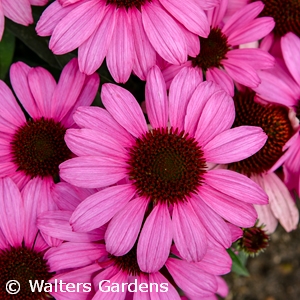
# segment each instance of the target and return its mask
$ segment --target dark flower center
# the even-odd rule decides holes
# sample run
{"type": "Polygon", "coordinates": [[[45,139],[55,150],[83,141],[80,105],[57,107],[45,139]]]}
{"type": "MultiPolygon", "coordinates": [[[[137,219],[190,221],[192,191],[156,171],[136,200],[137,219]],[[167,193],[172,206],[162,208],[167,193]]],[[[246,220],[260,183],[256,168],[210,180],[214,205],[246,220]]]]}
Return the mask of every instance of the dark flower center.
{"type": "Polygon", "coordinates": [[[245,125],[256,126],[261,127],[268,136],[267,142],[265,144],[257,153],[246,159],[229,165],[229,168],[242,173],[248,176],[252,174],[260,174],[270,169],[283,153],[282,149],[286,142],[289,140],[293,133],[293,129],[288,116],[288,108],[279,105],[271,104],[263,105],[254,101],[255,92],[247,91],[243,93],[235,93],[234,100],[236,112],[236,117],[233,126],[234,127],[245,125]]]}
{"type": "Polygon", "coordinates": [[[130,8],[135,7],[139,9],[141,8],[141,6],[148,2],[151,2],[151,0],[106,0],[107,5],[110,4],[115,4],[118,8],[123,7],[127,9],[130,8]]]}
{"type": "Polygon", "coordinates": [[[59,164],[70,158],[71,158],[71,152],[67,147],[64,140],[66,129],[60,122],[56,122],[52,119],[47,119],[42,118],[35,120],[29,120],[26,124],[19,128],[15,134],[11,144],[14,163],[18,166],[18,170],[24,171],[26,175],[33,177],[39,176],[41,177],[58,175],[59,170],[58,169],[59,164]]]}
{"type": "Polygon", "coordinates": [[[269,16],[274,18],[276,24],[274,30],[274,34],[280,37],[291,31],[300,37],[300,0],[261,0],[265,5],[265,6],[260,16],[269,16]]]}
{"type": "Polygon", "coordinates": [[[226,59],[225,55],[229,50],[229,46],[227,40],[227,38],[222,32],[219,28],[212,28],[207,38],[200,37],[200,48],[201,46],[200,53],[194,58],[190,58],[192,63],[193,67],[198,67],[205,71],[210,68],[215,67],[217,68],[222,67],[221,60],[226,59]]]}
{"type": "Polygon", "coordinates": [[[183,131],[179,134],[177,128],[174,132],[173,129],[159,128],[148,132],[140,138],[136,139],[136,144],[131,148],[129,153],[130,157],[128,162],[129,166],[129,175],[135,186],[139,195],[149,198],[153,203],[162,202],[173,203],[186,200],[192,193],[196,193],[198,188],[203,180],[203,175],[205,172],[206,165],[202,150],[196,141],[183,131]]]}
{"type": "Polygon", "coordinates": [[[269,237],[266,233],[263,228],[263,226],[258,227],[254,226],[255,227],[247,228],[243,229],[243,237],[237,241],[238,249],[243,251],[244,252],[249,255],[254,256],[262,252],[268,247],[269,241],[269,237]]]}
{"type": "MultiPolygon", "coordinates": [[[[29,299],[46,299],[46,293],[42,291],[31,292],[29,280],[35,281],[35,280],[47,282],[52,276],[49,272],[49,268],[41,253],[29,249],[24,247],[20,247],[16,248],[12,247],[10,249],[0,250],[0,299],[14,299],[18,300],[29,299]],[[17,294],[11,295],[6,292],[6,283],[11,280],[15,280],[19,282],[20,286],[20,290],[17,294]]],[[[17,289],[17,285],[11,288],[17,289]]]]}
{"type": "Polygon", "coordinates": [[[137,276],[143,273],[140,269],[137,260],[137,255],[136,251],[137,247],[136,243],[131,250],[126,254],[122,256],[115,256],[111,255],[110,257],[116,266],[121,270],[128,273],[128,274],[133,276],[137,276]]]}

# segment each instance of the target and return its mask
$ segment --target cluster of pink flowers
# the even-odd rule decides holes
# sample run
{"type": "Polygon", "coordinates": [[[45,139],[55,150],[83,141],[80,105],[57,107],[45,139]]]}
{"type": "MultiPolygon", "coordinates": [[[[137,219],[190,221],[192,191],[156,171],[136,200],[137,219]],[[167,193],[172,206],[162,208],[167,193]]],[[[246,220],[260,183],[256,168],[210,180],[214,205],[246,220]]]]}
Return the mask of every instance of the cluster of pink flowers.
{"type": "MultiPolygon", "coordinates": [[[[54,0],[45,9],[36,23],[36,31],[39,36],[50,36],[49,47],[57,56],[78,49],[78,58],[71,59],[64,67],[58,81],[43,67],[31,67],[20,61],[11,65],[10,76],[11,89],[4,81],[0,81],[0,204],[0,299],[76,299],[83,300],[112,299],[211,300],[228,296],[228,287],[221,276],[230,272],[232,261],[227,249],[239,245],[233,250],[256,254],[266,246],[269,234],[274,232],[279,222],[287,232],[297,228],[299,217],[296,200],[300,194],[300,139],[299,135],[300,97],[300,4],[286,0],[293,9],[289,10],[278,1],[189,0],[54,0]],[[130,92],[116,83],[127,83],[130,76],[138,76],[138,82],[145,81],[144,98],[139,103],[130,92]],[[96,71],[105,61],[115,83],[105,83],[99,88],[101,78],[96,71]],[[280,7],[295,20],[280,19],[273,5],[280,7]],[[102,106],[91,106],[99,90],[102,106]],[[21,288],[18,292],[7,283],[15,279],[21,288]],[[264,238],[254,239],[259,233],[264,238]]],[[[45,6],[48,0],[0,0],[0,37],[4,29],[4,16],[19,24],[26,25],[33,23],[31,5],[45,6]]]]}

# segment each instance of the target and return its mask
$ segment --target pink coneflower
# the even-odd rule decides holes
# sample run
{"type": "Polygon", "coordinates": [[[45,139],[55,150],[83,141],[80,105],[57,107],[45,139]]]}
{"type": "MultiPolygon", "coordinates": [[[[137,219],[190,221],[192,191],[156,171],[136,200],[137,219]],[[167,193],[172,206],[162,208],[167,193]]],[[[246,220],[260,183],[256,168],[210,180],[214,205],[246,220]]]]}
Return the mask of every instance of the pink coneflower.
{"type": "Polygon", "coordinates": [[[257,216],[252,204],[266,204],[266,196],[256,184],[246,177],[228,170],[208,170],[207,163],[229,163],[249,157],[259,150],[266,141],[266,137],[261,128],[245,126],[231,129],[235,113],[232,98],[218,86],[211,82],[200,83],[194,69],[184,68],[175,78],[171,85],[168,99],[164,80],[159,69],[155,67],[149,73],[146,86],[146,105],[151,127],[149,130],[140,106],[131,94],[121,87],[111,84],[104,84],[102,90],[102,100],[107,110],[90,107],[81,107],[74,115],[74,120],[82,129],[67,130],[65,139],[68,146],[78,157],[65,162],[60,166],[61,178],[74,185],[88,188],[105,187],[103,190],[87,198],[76,208],[70,220],[75,231],[88,231],[101,226],[110,220],[105,238],[107,250],[112,254],[118,256],[126,254],[134,245],[139,234],[137,253],[140,268],[145,272],[156,272],[162,267],[168,256],[173,238],[182,257],[189,261],[200,261],[205,254],[207,247],[207,237],[211,235],[225,247],[231,246],[231,233],[224,219],[240,227],[253,226],[257,216]],[[124,178],[128,181],[123,184],[113,185],[124,178]]]}
{"type": "Polygon", "coordinates": [[[33,23],[32,13],[31,9],[31,5],[40,6],[46,5],[48,1],[49,0],[1,0],[0,3],[0,40],[2,39],[3,31],[4,33],[5,23],[5,17],[9,18],[10,19],[16,23],[26,26],[33,23]]]}
{"type": "MultiPolygon", "coordinates": [[[[256,70],[269,68],[273,66],[274,62],[273,57],[266,52],[260,49],[238,49],[237,47],[242,44],[252,42],[260,39],[267,35],[274,27],[274,23],[273,19],[268,17],[260,18],[256,18],[262,10],[264,6],[261,2],[250,4],[239,10],[224,23],[222,22],[227,6],[227,0],[222,0],[219,6],[208,12],[208,17],[211,27],[210,32],[207,38],[200,37],[200,53],[191,56],[188,62],[182,65],[182,67],[189,66],[194,68],[198,71],[200,79],[203,77],[202,73],[206,76],[206,80],[210,80],[215,82],[222,86],[232,97],[234,93],[234,81],[249,87],[256,87],[261,82],[256,70]]],[[[167,81],[171,80],[178,72],[182,68],[179,66],[169,66],[164,69],[163,74],[167,81]]]]}
{"type": "MultiPolygon", "coordinates": [[[[224,283],[219,279],[219,275],[224,274],[229,272],[231,267],[231,260],[224,248],[217,244],[209,244],[207,252],[200,263],[189,263],[181,259],[178,255],[176,248],[172,247],[172,256],[167,259],[165,266],[157,272],[147,273],[141,271],[138,265],[137,260],[136,247],[134,247],[125,255],[116,257],[105,251],[105,245],[98,243],[73,243],[67,242],[54,249],[50,249],[45,256],[50,265],[57,269],[61,269],[76,268],[68,272],[63,272],[53,277],[50,281],[61,280],[66,283],[92,282],[93,284],[89,294],[85,292],[85,299],[107,299],[108,296],[114,295],[115,299],[131,299],[129,295],[135,299],[153,299],[158,296],[161,299],[181,299],[176,289],[180,288],[192,299],[208,297],[213,296],[217,291],[224,292],[224,283]],[[67,259],[63,260],[59,259],[63,254],[67,259]],[[142,282],[144,289],[138,288],[142,282]]],[[[55,292],[50,294],[57,299],[63,299],[64,294],[59,292],[55,292]]],[[[83,291],[78,293],[79,296],[84,294],[83,291]]],[[[80,299],[76,294],[76,299],[80,299]]]]}
{"type": "Polygon", "coordinates": [[[45,178],[56,178],[59,172],[58,165],[65,160],[71,158],[71,152],[67,147],[64,141],[65,130],[74,124],[72,113],[79,105],[90,105],[95,97],[99,83],[99,75],[86,76],[79,71],[77,60],[73,59],[64,67],[58,84],[48,71],[40,67],[32,68],[21,62],[13,64],[10,71],[10,78],[14,91],[30,118],[27,120],[10,89],[4,82],[0,80],[0,91],[2,107],[0,114],[0,139],[1,143],[0,158],[0,177],[9,176],[21,187],[32,178],[36,177],[45,178]]]}
{"type": "Polygon", "coordinates": [[[209,24],[204,10],[210,9],[217,5],[217,0],[196,1],[192,0],[187,0],[183,3],[175,0],[72,0],[58,0],[51,4],[42,15],[36,27],[37,33],[42,36],[51,36],[49,47],[56,54],[63,54],[78,48],[79,69],[87,74],[91,74],[99,68],[105,57],[108,68],[115,81],[123,83],[127,81],[132,71],[144,81],[149,70],[156,62],[156,52],[167,61],[174,64],[180,64],[187,60],[188,55],[195,55],[199,50],[199,42],[195,34],[205,37],[209,34],[209,24]]]}
{"type": "MultiPolygon", "coordinates": [[[[51,266],[44,256],[45,251],[50,248],[36,228],[36,215],[45,207],[41,207],[36,200],[37,195],[44,198],[49,197],[49,191],[42,191],[42,186],[39,179],[34,179],[25,186],[21,194],[15,183],[9,178],[0,178],[0,210],[1,212],[0,225],[0,299],[46,299],[47,293],[42,291],[33,293],[30,289],[29,280],[47,281],[55,274],[50,271],[51,266]],[[16,280],[20,283],[20,290],[18,294],[11,296],[7,293],[6,288],[7,281],[16,280]]],[[[10,288],[17,290],[18,286],[14,285],[10,288]]],[[[57,247],[60,243],[55,244],[57,247]]]]}
{"type": "MultiPolygon", "coordinates": [[[[289,148],[295,141],[295,134],[298,130],[299,124],[294,112],[286,106],[275,104],[277,103],[264,102],[252,91],[247,90],[236,93],[234,97],[236,112],[236,118],[233,126],[249,125],[256,126],[260,126],[268,136],[266,144],[256,153],[252,156],[241,161],[229,164],[229,168],[243,174],[247,175],[264,189],[269,198],[269,204],[265,205],[254,205],[258,213],[259,224],[265,224],[265,230],[269,233],[274,232],[279,221],[286,231],[290,231],[296,228],[299,218],[299,212],[286,186],[278,176],[273,172],[282,164],[285,150],[289,148]]],[[[260,72],[265,73],[271,74],[271,72],[260,72]]],[[[262,86],[266,83],[263,81],[262,86]]],[[[276,84],[276,81],[272,84],[276,84]]]]}

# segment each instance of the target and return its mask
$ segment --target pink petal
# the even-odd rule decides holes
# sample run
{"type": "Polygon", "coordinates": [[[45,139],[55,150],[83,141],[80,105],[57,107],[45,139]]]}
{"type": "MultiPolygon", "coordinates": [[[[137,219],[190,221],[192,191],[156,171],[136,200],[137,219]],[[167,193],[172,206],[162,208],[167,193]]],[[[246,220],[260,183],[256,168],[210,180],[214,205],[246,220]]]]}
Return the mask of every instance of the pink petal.
{"type": "Polygon", "coordinates": [[[174,230],[174,241],[177,248],[182,257],[189,262],[193,262],[201,260],[205,254],[207,249],[207,240],[206,233],[203,227],[202,223],[197,216],[193,208],[189,202],[174,204],[172,218],[172,222],[174,230]]]}
{"type": "Polygon", "coordinates": [[[191,96],[189,103],[188,103],[186,112],[185,117],[184,127],[185,131],[189,133],[192,137],[195,133],[195,132],[201,114],[206,103],[215,92],[221,90],[221,87],[217,86],[215,83],[211,82],[201,82],[196,88],[191,96]]]}
{"type": "Polygon", "coordinates": [[[168,112],[167,105],[168,107],[166,86],[161,72],[159,68],[155,65],[148,73],[147,78],[145,95],[146,99],[146,107],[149,120],[153,128],[167,127],[168,117],[168,112]]]}
{"type": "Polygon", "coordinates": [[[166,267],[172,276],[177,285],[187,293],[193,295],[201,297],[210,295],[212,293],[216,292],[217,288],[217,284],[216,280],[214,276],[198,268],[196,264],[189,263],[185,261],[173,258],[169,258],[166,263],[166,267]]]}
{"type": "Polygon", "coordinates": [[[292,197],[287,188],[284,184],[274,172],[269,174],[263,175],[264,185],[265,190],[269,197],[270,206],[274,215],[279,221],[286,231],[289,232],[297,228],[299,220],[299,212],[297,207],[292,197]]]}
{"type": "Polygon", "coordinates": [[[204,105],[197,127],[195,134],[195,137],[199,144],[204,145],[215,137],[222,132],[231,128],[235,118],[235,112],[234,103],[231,97],[224,91],[218,91],[213,94],[204,105]]]}
{"type": "MultiPolygon", "coordinates": [[[[144,292],[143,289],[138,289],[137,290],[135,293],[134,291],[133,300],[151,300],[149,292],[144,292]]],[[[137,276],[137,280],[139,287],[142,283],[142,287],[145,284],[147,284],[147,286],[151,286],[149,284],[149,275],[147,274],[141,273],[141,274],[137,276]]]]}
{"type": "Polygon", "coordinates": [[[204,226],[207,232],[219,243],[225,248],[229,248],[232,243],[230,236],[230,231],[228,227],[226,222],[213,210],[207,205],[198,197],[193,197],[190,201],[193,208],[199,219],[204,226]]]}
{"type": "Polygon", "coordinates": [[[228,43],[232,46],[234,46],[243,44],[259,40],[261,39],[270,33],[273,29],[275,25],[274,19],[271,17],[263,17],[254,20],[240,28],[232,32],[228,37],[228,43]]]}
{"type": "Polygon", "coordinates": [[[63,19],[66,15],[78,5],[72,5],[63,8],[59,3],[60,2],[56,1],[52,3],[45,9],[37,23],[36,30],[37,34],[40,36],[51,36],[55,28],[59,21],[63,19]]]}
{"type": "Polygon", "coordinates": [[[26,26],[33,23],[33,21],[30,3],[28,0],[2,0],[2,4],[4,15],[16,23],[26,26]]]}
{"type": "Polygon", "coordinates": [[[169,115],[170,123],[173,128],[177,128],[182,131],[184,127],[184,120],[188,103],[189,103],[190,98],[193,93],[198,85],[202,82],[202,80],[197,71],[193,68],[183,68],[174,78],[171,84],[169,91],[169,115]]]}
{"type": "Polygon", "coordinates": [[[240,227],[251,227],[254,225],[257,218],[257,214],[253,206],[253,205],[243,202],[237,202],[233,198],[222,193],[215,189],[205,185],[204,185],[199,188],[198,194],[201,199],[211,208],[222,217],[226,220],[240,227]]]}
{"type": "Polygon", "coordinates": [[[105,245],[97,243],[76,243],[66,242],[55,248],[51,248],[45,253],[44,257],[47,261],[50,268],[50,272],[71,268],[76,268],[83,267],[96,261],[107,252],[105,250],[105,245]]]}
{"type": "Polygon", "coordinates": [[[226,282],[222,277],[218,276],[215,278],[217,279],[218,287],[217,294],[224,298],[228,296],[229,292],[229,288],[226,282]]]}
{"type": "Polygon", "coordinates": [[[99,87],[100,80],[99,76],[96,72],[95,74],[88,76],[86,76],[82,89],[78,97],[76,102],[62,119],[61,122],[66,128],[70,128],[74,123],[73,115],[79,106],[87,106],[91,105],[94,100],[99,87]]]}
{"type": "Polygon", "coordinates": [[[156,284],[161,287],[163,285],[165,291],[167,285],[169,291],[157,292],[156,293],[155,287],[155,285],[150,295],[151,300],[180,300],[180,297],[177,291],[173,286],[161,273],[157,272],[153,273],[149,273],[149,285],[151,286],[155,284],[156,284]]]}
{"type": "Polygon", "coordinates": [[[145,212],[149,202],[148,200],[142,197],[138,197],[126,204],[126,206],[113,217],[108,226],[106,232],[105,236],[106,248],[109,253],[115,256],[121,256],[127,254],[134,245],[138,236],[144,218],[145,212]]]}
{"type": "Polygon", "coordinates": [[[56,55],[67,53],[75,49],[83,43],[94,31],[100,23],[103,17],[104,13],[105,1],[99,1],[93,0],[81,4],[76,7],[69,12],[64,18],[60,20],[56,27],[55,27],[50,40],[49,47],[56,55]]]}
{"type": "Polygon", "coordinates": [[[162,268],[167,259],[169,255],[172,241],[172,225],[170,215],[168,208],[166,204],[157,204],[147,218],[141,231],[137,247],[137,259],[139,266],[142,271],[147,273],[156,272],[162,268]]]}
{"type": "Polygon", "coordinates": [[[245,48],[243,49],[237,49],[229,51],[226,55],[228,59],[233,60],[237,63],[242,63],[245,61],[251,66],[255,69],[265,69],[274,67],[275,61],[273,57],[268,53],[267,52],[260,49],[253,49],[245,48]]]}
{"type": "Polygon", "coordinates": [[[183,33],[180,29],[176,22],[166,11],[153,2],[144,4],[141,8],[142,14],[142,19],[144,27],[146,34],[152,45],[159,55],[164,59],[169,62],[173,64],[177,64],[184,63],[187,59],[187,47],[185,38],[183,33]]]}
{"type": "Polygon", "coordinates": [[[235,60],[227,60],[225,59],[221,61],[226,71],[233,79],[234,80],[243,85],[253,88],[258,86],[261,82],[261,81],[256,72],[255,69],[245,62],[239,65],[239,61],[235,60]]]}
{"type": "Polygon", "coordinates": [[[300,39],[294,33],[290,32],[281,38],[281,42],[282,54],[284,58],[286,65],[296,82],[300,85],[300,72],[299,68],[300,62],[300,39]]]}
{"type": "Polygon", "coordinates": [[[229,170],[221,169],[217,169],[208,171],[205,175],[205,183],[225,194],[239,201],[248,203],[264,205],[262,204],[268,204],[268,198],[262,188],[253,181],[247,177],[241,174],[229,170]]]}
{"type": "Polygon", "coordinates": [[[264,132],[260,127],[250,126],[242,126],[234,128],[222,132],[209,142],[203,147],[204,155],[207,161],[221,164],[225,164],[242,160],[249,157],[255,153],[260,150],[267,140],[267,136],[264,132]]]}
{"type": "Polygon", "coordinates": [[[136,75],[142,80],[146,80],[147,74],[150,68],[154,66],[156,62],[156,52],[152,46],[145,32],[142,22],[142,16],[140,11],[133,6],[128,12],[130,15],[130,20],[134,20],[135,26],[132,26],[132,30],[135,54],[134,59],[133,70],[136,75]]]}
{"type": "MultiPolygon", "coordinates": [[[[227,223],[228,228],[229,228],[231,233],[232,243],[236,241],[242,237],[243,235],[243,230],[241,228],[230,223],[227,223]]],[[[255,205],[253,206],[255,207],[257,206],[255,205]]],[[[260,206],[260,205],[256,205],[258,206],[260,206]]]]}
{"type": "Polygon", "coordinates": [[[216,243],[209,243],[209,245],[206,253],[202,260],[194,264],[197,266],[197,267],[206,272],[215,275],[221,275],[229,273],[231,271],[232,261],[229,255],[225,249],[223,247],[216,243]]]}
{"type": "Polygon", "coordinates": [[[54,91],[56,87],[56,82],[50,72],[45,69],[40,67],[32,68],[28,73],[28,82],[31,93],[41,114],[46,118],[51,118],[51,106],[52,98],[54,91]]]}
{"type": "Polygon", "coordinates": [[[28,81],[28,74],[32,68],[28,66],[22,62],[18,62],[11,65],[10,71],[10,80],[15,93],[20,101],[22,105],[32,118],[36,119],[41,117],[41,112],[31,92],[28,81]]]}
{"type": "Polygon", "coordinates": [[[127,12],[125,8],[119,7],[115,12],[116,23],[114,29],[108,51],[106,59],[107,66],[109,71],[116,82],[121,83],[125,83],[128,79],[131,73],[133,66],[133,61],[134,57],[133,52],[133,36],[131,27],[132,25],[127,12]]]}
{"type": "Polygon", "coordinates": [[[276,229],[278,224],[278,220],[275,217],[269,204],[265,205],[254,205],[258,215],[258,225],[264,225],[264,229],[266,232],[266,233],[270,234],[274,233],[276,229]]]}
{"type": "Polygon", "coordinates": [[[223,87],[222,88],[232,97],[233,97],[234,93],[234,85],[233,81],[230,76],[226,73],[226,71],[218,69],[219,68],[209,68],[206,73],[206,80],[208,81],[212,81],[223,87]]]}
{"type": "Polygon", "coordinates": [[[136,100],[130,92],[119,86],[107,83],[103,85],[101,95],[104,106],[117,122],[122,126],[130,133],[136,137],[139,137],[143,134],[148,131],[147,125],[141,108],[136,100]]]}
{"type": "Polygon", "coordinates": [[[222,27],[222,32],[227,36],[231,35],[234,32],[241,28],[242,28],[249,23],[255,18],[256,18],[263,9],[264,8],[264,4],[263,3],[259,1],[260,2],[255,2],[245,6],[232,15],[225,24],[223,28],[222,27]]]}
{"type": "Polygon", "coordinates": [[[65,136],[65,140],[67,145],[72,152],[79,156],[89,156],[89,155],[114,157],[114,158],[126,161],[128,157],[127,152],[118,142],[113,136],[108,135],[104,133],[99,134],[99,132],[94,130],[88,129],[68,129],[65,136]]]}
{"type": "Polygon", "coordinates": [[[4,32],[5,24],[5,18],[3,10],[2,3],[0,3],[0,42],[1,40],[4,32]]]}
{"type": "Polygon", "coordinates": [[[127,171],[126,169],[127,165],[121,160],[116,159],[108,157],[90,156],[86,156],[82,157],[78,157],[68,160],[64,162],[60,165],[60,177],[66,181],[78,187],[93,188],[105,187],[109,185],[113,184],[126,177],[127,171]]]}
{"type": "Polygon", "coordinates": [[[77,124],[81,127],[97,130],[101,132],[106,132],[109,136],[114,136],[123,147],[128,147],[135,142],[134,138],[120,125],[116,122],[113,118],[106,110],[99,107],[79,107],[74,114],[73,118],[77,124]]]}
{"type": "Polygon", "coordinates": [[[109,47],[115,26],[115,15],[114,8],[110,9],[111,7],[108,5],[104,8],[105,10],[104,16],[100,24],[97,29],[93,32],[91,36],[79,46],[78,50],[79,70],[89,75],[95,72],[101,65],[107,53],[109,47]]]}
{"type": "Polygon", "coordinates": [[[15,98],[13,94],[6,84],[2,81],[0,81],[0,97],[1,99],[5,99],[5,101],[1,101],[0,127],[0,131],[2,131],[13,134],[16,132],[17,128],[25,124],[26,120],[24,115],[15,98]]]}
{"type": "Polygon", "coordinates": [[[207,16],[203,10],[203,8],[199,2],[191,0],[186,0],[185,5],[181,5],[181,3],[176,1],[168,0],[160,0],[160,2],[165,8],[175,19],[181,23],[190,31],[199,36],[203,37],[207,37],[209,33],[210,29],[210,25],[208,22],[207,16]]]}
{"type": "Polygon", "coordinates": [[[90,196],[83,201],[75,210],[70,219],[70,223],[75,231],[86,232],[96,228],[100,227],[106,223],[118,212],[123,209],[128,202],[132,199],[135,193],[135,189],[130,184],[122,185],[109,187],[101,191],[90,196]]]}
{"type": "Polygon", "coordinates": [[[77,242],[81,243],[84,242],[90,242],[102,240],[104,237],[104,231],[100,228],[86,233],[84,232],[76,232],[72,231],[72,228],[69,223],[69,220],[72,214],[72,211],[51,211],[40,214],[37,220],[37,226],[39,230],[43,233],[64,241],[77,242]]]}
{"type": "Polygon", "coordinates": [[[24,233],[24,208],[23,203],[19,189],[16,185],[10,178],[6,177],[0,179],[0,210],[2,213],[0,220],[0,227],[4,236],[9,243],[13,247],[21,247],[24,233]]]}
{"type": "Polygon", "coordinates": [[[77,59],[72,59],[64,68],[62,72],[58,83],[53,95],[53,98],[51,102],[51,117],[59,121],[63,119],[68,112],[72,109],[78,98],[83,88],[83,84],[85,83],[86,76],[79,71],[77,59]]]}

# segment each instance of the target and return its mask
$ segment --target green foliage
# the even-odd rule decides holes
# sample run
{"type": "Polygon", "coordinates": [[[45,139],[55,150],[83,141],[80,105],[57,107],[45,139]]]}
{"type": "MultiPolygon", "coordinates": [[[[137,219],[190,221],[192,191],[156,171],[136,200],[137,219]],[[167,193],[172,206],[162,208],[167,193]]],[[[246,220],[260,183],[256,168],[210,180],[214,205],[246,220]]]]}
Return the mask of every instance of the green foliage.
{"type": "Polygon", "coordinates": [[[234,253],[231,249],[227,249],[227,251],[230,256],[232,260],[232,267],[231,271],[239,275],[245,276],[249,276],[249,273],[245,266],[247,258],[241,251],[238,255],[234,253]]]}
{"type": "Polygon", "coordinates": [[[0,79],[4,80],[7,74],[13,59],[15,47],[15,36],[6,30],[5,30],[3,35],[2,40],[0,43],[0,79]]]}

